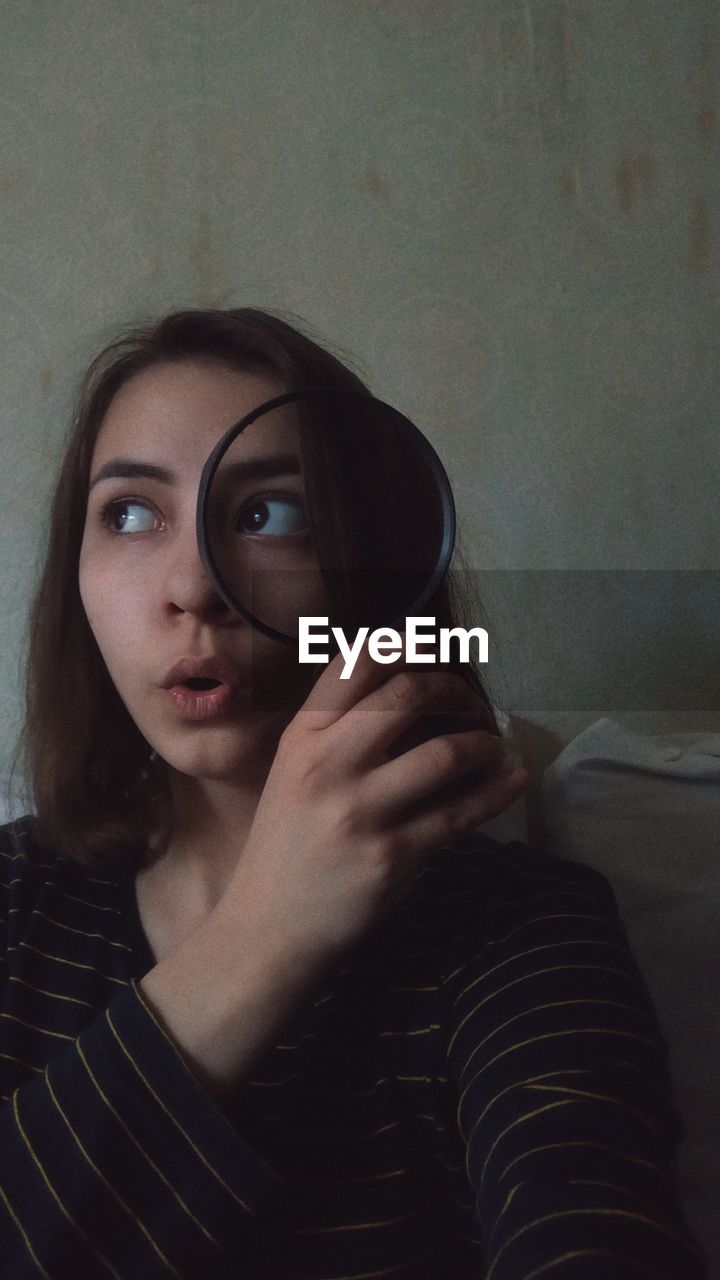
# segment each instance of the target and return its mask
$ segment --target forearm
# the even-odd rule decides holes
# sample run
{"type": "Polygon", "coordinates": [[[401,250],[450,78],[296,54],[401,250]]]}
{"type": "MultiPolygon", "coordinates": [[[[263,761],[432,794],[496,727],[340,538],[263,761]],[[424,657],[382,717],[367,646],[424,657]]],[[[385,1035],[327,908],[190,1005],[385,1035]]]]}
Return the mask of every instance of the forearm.
{"type": "Polygon", "coordinates": [[[467,1144],[467,1165],[484,1234],[490,1280],[508,1280],[531,1275],[579,1277],[589,1280],[650,1274],[668,1280],[699,1280],[707,1274],[702,1253],[685,1223],[677,1182],[675,1153],[684,1131],[675,1106],[667,1050],[647,989],[633,958],[608,885],[592,869],[548,859],[523,875],[512,903],[509,890],[493,916],[492,932],[484,947],[470,948],[463,966],[451,961],[447,988],[449,1073],[457,1091],[459,1128],[467,1144]]]}
{"type": "Polygon", "coordinates": [[[194,1280],[219,1275],[222,1261],[234,1260],[233,1275],[243,1276],[247,1249],[252,1250],[258,1222],[277,1210],[286,1189],[268,1161],[232,1124],[193,1075],[133,984],[119,992],[75,1040],[60,1047],[43,1073],[18,1087],[0,1110],[0,1247],[1,1272],[22,1280],[61,1274],[91,1280],[102,1274],[160,1280],[173,1276],[194,1280]]]}
{"type": "Polygon", "coordinates": [[[323,966],[295,956],[280,940],[261,935],[261,930],[252,928],[231,903],[221,901],[206,921],[137,983],[147,1004],[165,1032],[169,1035],[196,1079],[225,1110],[251,1075],[255,1063],[272,1044],[281,1025],[319,977],[323,966]]]}

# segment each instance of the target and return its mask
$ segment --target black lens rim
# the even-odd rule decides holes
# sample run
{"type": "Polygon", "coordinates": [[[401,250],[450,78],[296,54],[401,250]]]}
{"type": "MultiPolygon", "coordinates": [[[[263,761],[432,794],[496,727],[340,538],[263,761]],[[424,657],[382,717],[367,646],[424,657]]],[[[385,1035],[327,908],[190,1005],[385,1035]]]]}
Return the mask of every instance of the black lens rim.
{"type": "Polygon", "coordinates": [[[219,594],[228,606],[245,618],[255,628],[267,636],[290,646],[299,647],[299,637],[288,636],[252,615],[226,584],[216,563],[207,532],[207,520],[211,485],[224,454],[242,432],[265,413],[286,404],[318,397],[354,398],[380,406],[411,431],[420,450],[432,470],[438,489],[442,506],[443,534],[437,559],[426,584],[409,609],[400,611],[387,625],[402,630],[397,624],[409,616],[416,616],[441,584],[447,572],[454,550],[456,534],[456,509],[450,482],[442,462],[431,444],[417,426],[396,408],[367,393],[335,387],[317,386],[287,392],[266,401],[252,410],[228,430],[211,452],[204,466],[200,482],[196,511],[196,534],[202,561],[219,594]]]}

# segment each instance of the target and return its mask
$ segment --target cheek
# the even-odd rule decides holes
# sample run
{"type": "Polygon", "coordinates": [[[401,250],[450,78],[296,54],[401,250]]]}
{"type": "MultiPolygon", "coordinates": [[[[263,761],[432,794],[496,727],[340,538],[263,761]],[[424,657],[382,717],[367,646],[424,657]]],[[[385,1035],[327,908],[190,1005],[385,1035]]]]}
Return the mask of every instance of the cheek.
{"type": "Polygon", "coordinates": [[[113,601],[115,597],[108,574],[102,570],[92,556],[81,553],[78,578],[79,592],[88,622],[98,642],[103,631],[107,631],[113,612],[113,601]]]}
{"type": "Polygon", "coordinates": [[[132,615],[137,613],[137,584],[118,578],[106,564],[101,564],[91,555],[81,556],[78,577],[79,592],[88,624],[109,672],[113,677],[127,667],[128,662],[132,657],[135,628],[131,625],[132,615]],[[127,597],[130,590],[133,597],[132,605],[127,597]]]}
{"type": "Polygon", "coordinates": [[[81,600],[89,626],[97,640],[97,619],[98,615],[97,602],[97,590],[96,575],[93,571],[91,563],[81,548],[78,576],[78,586],[81,600]]]}

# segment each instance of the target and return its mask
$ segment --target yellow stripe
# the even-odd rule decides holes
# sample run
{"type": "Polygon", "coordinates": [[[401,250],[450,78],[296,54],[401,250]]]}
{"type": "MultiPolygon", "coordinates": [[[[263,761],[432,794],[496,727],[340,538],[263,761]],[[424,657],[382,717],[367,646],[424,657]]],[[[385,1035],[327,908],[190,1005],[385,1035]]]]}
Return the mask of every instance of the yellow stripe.
{"type": "MultiPolygon", "coordinates": [[[[514,955],[486,970],[467,987],[453,1002],[453,1006],[475,985],[484,980],[500,969],[520,958],[538,953],[538,952],[563,946],[572,946],[587,945],[608,947],[620,951],[623,955],[627,955],[627,948],[618,944],[596,939],[571,939],[540,945],[514,955]]],[[[455,974],[460,972],[467,967],[467,961],[452,974],[447,977],[446,982],[455,974]]]]}
{"type": "MultiPolygon", "coordinates": [[[[580,1004],[601,1004],[625,1010],[636,1016],[640,1014],[654,1026],[654,1022],[645,1012],[627,1004],[613,1000],[595,997],[581,997],[571,999],[530,1006],[494,1028],[491,1032],[478,1042],[465,1063],[463,1074],[479,1049],[492,1038],[516,1021],[546,1009],[564,1007],[580,1004]]],[[[475,1007],[467,1016],[461,1025],[470,1020],[479,1006],[475,1007]]]]}
{"type": "MultiPolygon", "coordinates": [[[[519,1125],[539,1115],[566,1105],[574,1105],[574,1100],[568,1099],[557,1102],[549,1103],[515,1119],[499,1133],[487,1151],[486,1155],[481,1168],[480,1191],[484,1188],[485,1175],[489,1163],[496,1148],[506,1135],[519,1125]]],[[[468,1160],[471,1146],[468,1142],[468,1160]]]]}
{"type": "Polygon", "coordinates": [[[655,1220],[643,1215],[624,1210],[601,1208],[578,1208],[569,1210],[561,1210],[545,1215],[522,1226],[503,1244],[496,1254],[492,1264],[487,1273],[485,1280],[491,1280],[494,1271],[503,1253],[516,1241],[528,1231],[547,1222],[580,1215],[628,1219],[651,1227],[687,1248],[689,1243],[683,1236],[655,1220]]]}
{"type": "Polygon", "coordinates": [[[106,886],[109,886],[115,889],[117,888],[115,881],[100,878],[87,875],[83,871],[83,880],[91,883],[95,883],[106,886]]]}
{"type": "Polygon", "coordinates": [[[370,1272],[359,1273],[355,1272],[341,1276],[334,1276],[329,1280],[380,1280],[381,1277],[392,1275],[408,1269],[427,1259],[428,1252],[426,1248],[421,1254],[416,1255],[405,1261],[395,1265],[370,1272]]]}
{"type": "Polygon", "coordinates": [[[293,1044],[277,1044],[273,1047],[276,1051],[297,1052],[307,1040],[316,1040],[317,1036],[315,1032],[309,1032],[302,1035],[301,1040],[293,1044]]]}
{"type": "Polygon", "coordinates": [[[440,983],[433,986],[396,986],[389,989],[387,993],[389,995],[400,993],[423,993],[434,994],[439,991],[440,983]]]}
{"type": "Polygon", "coordinates": [[[23,860],[26,867],[29,872],[34,872],[40,870],[44,870],[51,872],[56,870],[57,863],[50,864],[42,862],[38,862],[33,859],[28,858],[25,852],[21,851],[14,855],[3,855],[9,857],[13,861],[19,859],[23,860]]]}
{"type": "Polygon", "coordinates": [[[500,1219],[510,1205],[516,1193],[522,1186],[526,1185],[527,1180],[516,1184],[510,1191],[503,1206],[498,1215],[496,1221],[500,1219]]]}
{"type": "MultiPolygon", "coordinates": [[[[560,916],[562,918],[577,918],[588,919],[596,922],[603,918],[594,913],[554,913],[544,917],[533,917],[518,924],[508,933],[499,938],[490,938],[483,944],[487,947],[498,946],[503,944],[516,934],[531,925],[560,916]]],[[[493,908],[501,906],[518,907],[517,900],[509,900],[505,899],[492,902],[493,908]]],[[[465,962],[449,973],[443,981],[444,985],[451,980],[466,967],[465,962]]],[[[532,902],[537,902],[542,897],[550,897],[555,898],[557,894],[552,893],[548,894],[537,895],[532,902]]],[[[593,905],[597,905],[595,899],[588,899],[593,905]]]]}
{"type": "Polygon", "coordinates": [[[536,1280],[551,1268],[561,1263],[582,1257],[602,1257],[611,1259],[615,1263],[619,1262],[635,1268],[640,1268],[648,1274],[654,1280],[676,1280],[676,1273],[672,1274],[658,1271],[655,1265],[651,1266],[640,1261],[636,1257],[632,1258],[607,1250],[597,1249],[583,1249],[565,1253],[547,1262],[530,1272],[523,1275],[522,1280],[536,1280]]]}
{"type": "Polygon", "coordinates": [[[106,1019],[118,1043],[140,1078],[157,1103],[174,1124],[198,1158],[213,1175],[228,1194],[250,1215],[256,1216],[255,1210],[239,1197],[224,1180],[221,1175],[207,1159],[153,1087],[129,1051],[119,1034],[112,1020],[109,1010],[105,1010],[106,1019]]]}
{"type": "Polygon", "coordinates": [[[154,1251],[176,1280],[183,1280],[180,1275],[155,1241],[143,1223],[132,1211],[102,1172],[95,1164],[83,1144],[58,1100],[46,1069],[45,1076],[48,1089],[51,1098],[83,1156],[98,1178],[140,1229],[154,1251]]]}
{"type": "MultiPolygon", "coordinates": [[[[553,1076],[571,1074],[588,1074],[592,1072],[593,1068],[560,1068],[514,1082],[503,1089],[490,1100],[484,1108],[471,1132],[470,1138],[494,1103],[509,1092],[526,1086],[536,1081],[553,1076]]],[[[459,1107],[458,1109],[458,1128],[459,1126],[459,1107]]]]}
{"type": "Polygon", "coordinates": [[[402,1030],[387,1030],[379,1033],[379,1039],[387,1037],[412,1037],[424,1035],[440,1030],[440,1024],[431,1024],[428,1026],[410,1030],[406,1029],[402,1030]]]}
{"type": "Polygon", "coordinates": [[[39,1260],[35,1253],[29,1238],[26,1232],[14,1211],[1,1185],[0,1186],[0,1196],[22,1237],[29,1254],[42,1276],[47,1280],[51,1280],[51,1278],[39,1260]]]}
{"type": "MultiPolygon", "coordinates": [[[[80,962],[70,960],[63,957],[48,953],[22,940],[19,945],[44,957],[70,966],[90,971],[107,981],[114,982],[127,987],[130,983],[124,979],[120,979],[106,974],[98,970],[95,966],[80,962]]],[[[15,950],[16,948],[8,946],[8,950],[15,950]]]]}
{"type": "Polygon", "coordinates": [[[546,1144],[529,1149],[513,1158],[500,1175],[497,1182],[502,1181],[514,1164],[530,1155],[553,1149],[575,1146],[587,1146],[610,1153],[614,1156],[618,1156],[628,1161],[650,1169],[662,1177],[661,1171],[656,1164],[643,1158],[633,1156],[619,1149],[614,1148],[607,1145],[587,1140],[576,1140],[563,1142],[546,1144]]]}
{"type": "MultiPolygon", "coordinates": [[[[247,1082],[247,1087],[255,1089],[281,1089],[294,1081],[302,1078],[302,1071],[291,1075],[285,1076],[279,1080],[274,1081],[256,1080],[251,1080],[247,1082]]],[[[324,1089],[322,1092],[324,1097],[324,1089]]]]}
{"type": "Polygon", "coordinates": [[[347,1223],[336,1226],[298,1229],[285,1232],[288,1237],[295,1237],[324,1236],[349,1231],[372,1230],[376,1228],[387,1227],[402,1222],[406,1222],[418,1217],[421,1210],[416,1209],[402,1215],[388,1219],[358,1223],[347,1223]]]}
{"type": "MultiPolygon", "coordinates": [[[[473,1012],[498,996],[515,986],[549,973],[578,970],[593,970],[612,973],[623,978],[627,976],[624,971],[609,966],[589,964],[568,964],[550,966],[529,972],[494,990],[482,999],[474,1008],[473,1012]]],[[[449,1062],[450,1053],[455,1040],[467,1018],[464,1018],[448,1043],[446,1050],[446,1058],[449,1062]]],[[[457,1004],[478,980],[477,979],[464,989],[452,1004],[457,1004]]],[[[468,1014],[468,1018],[473,1014],[468,1014]]]]}
{"type": "Polygon", "coordinates": [[[43,1068],[32,1065],[10,1054],[0,1051],[0,1057],[16,1063],[39,1074],[42,1074],[43,1068]]]}
{"type": "Polygon", "coordinates": [[[438,1123],[436,1117],[430,1114],[417,1111],[416,1115],[418,1119],[425,1120],[433,1124],[436,1132],[441,1133],[447,1133],[447,1124],[438,1123]]]}
{"type": "MultiPolygon", "coordinates": [[[[516,933],[530,924],[543,922],[547,920],[561,918],[598,920],[598,913],[554,912],[541,917],[535,917],[521,922],[507,934],[500,938],[489,940],[488,945],[498,945],[503,943],[516,933]]],[[[552,892],[536,895],[533,899],[533,904],[547,897],[554,898],[558,895],[552,892]]],[[[583,893],[582,897],[595,904],[595,900],[589,898],[583,893]]],[[[517,905],[517,901],[505,903],[510,906],[517,905]]],[[[574,892],[570,896],[577,896],[574,892]]]]}
{"type": "Polygon", "coordinates": [[[46,1171],[32,1146],[20,1119],[17,1097],[17,1089],[13,1095],[13,1113],[18,1130],[26,1147],[52,1196],[66,1219],[81,1238],[96,1258],[109,1270],[116,1280],[124,1280],[111,1264],[95,1247],[82,1229],[69,1212],[56,1191],[49,1178],[46,1171]]]}
{"type": "Polygon", "coordinates": [[[498,1053],[480,1069],[469,1083],[465,1092],[467,1092],[474,1082],[486,1070],[501,1058],[518,1049],[545,1039],[557,1039],[562,1036],[574,1035],[603,1034],[628,1037],[645,1044],[655,1045],[655,1041],[631,1032],[605,1028],[585,1027],[581,1028],[573,1028],[542,1034],[517,1043],[498,1053]]]}
{"type": "Polygon", "coordinates": [[[532,1088],[545,1091],[560,1091],[578,1096],[600,1100],[621,1106],[645,1126],[655,1137],[656,1131],[648,1117],[625,1100],[617,1098],[611,1095],[604,1095],[594,1092],[557,1086],[539,1085],[533,1085],[532,1088]]]}
{"type": "Polygon", "coordinates": [[[11,854],[4,850],[0,850],[0,855],[11,861],[13,861],[19,858],[25,859],[27,862],[27,857],[26,852],[22,850],[14,854],[11,854]]]}
{"type": "Polygon", "coordinates": [[[128,1137],[156,1174],[172,1194],[181,1208],[207,1239],[221,1252],[221,1247],[204,1225],[196,1218],[179,1193],[141,1145],[122,1118],[113,1106],[110,1100],[102,1089],[90,1066],[80,1042],[76,1040],[75,1045],[85,1068],[97,1091],[116,1120],[128,1137]]]}
{"type": "Polygon", "coordinates": [[[14,981],[20,983],[36,992],[57,1000],[61,1000],[81,1005],[90,1009],[96,1012],[102,1012],[89,1002],[78,998],[69,996],[59,993],[52,992],[42,988],[37,987],[19,976],[13,975],[9,975],[9,981],[14,981]]]}
{"type": "MultiPolygon", "coordinates": [[[[0,848],[0,856],[4,857],[11,861],[17,860],[19,858],[25,861],[29,869],[33,870],[40,869],[48,871],[56,871],[58,867],[67,868],[68,864],[63,855],[57,855],[55,862],[50,864],[29,859],[26,851],[22,850],[14,854],[10,854],[0,848]]],[[[83,881],[117,888],[116,882],[88,875],[83,872],[83,881]]]]}
{"type": "MultiPolygon", "coordinates": [[[[397,1074],[392,1077],[381,1077],[375,1080],[373,1084],[369,1089],[363,1090],[343,1091],[334,1089],[334,1097],[346,1099],[357,1099],[373,1097],[379,1086],[389,1083],[402,1082],[402,1083],[447,1084],[449,1079],[445,1076],[437,1075],[410,1076],[397,1074]]],[[[280,1088],[285,1084],[301,1078],[302,1073],[298,1073],[274,1082],[258,1081],[253,1080],[248,1082],[248,1088],[280,1088]]],[[[315,1097],[326,1097],[327,1090],[319,1089],[307,1090],[308,1096],[315,1097]]]]}
{"type": "Polygon", "coordinates": [[[36,1032],[71,1041],[75,1039],[75,1036],[65,1033],[50,1030],[30,1023],[10,1013],[3,1011],[0,1015],[3,1018],[7,1018],[36,1032]]]}
{"type": "Polygon", "coordinates": [[[86,906],[96,911],[100,911],[109,912],[120,916],[123,913],[117,908],[99,905],[77,897],[57,887],[50,881],[46,881],[45,884],[57,889],[57,891],[63,896],[82,905],[86,906]]]}
{"type": "Polygon", "coordinates": [[[568,1179],[568,1185],[587,1186],[595,1186],[604,1187],[612,1190],[635,1201],[643,1208],[651,1213],[655,1212],[656,1206],[642,1197],[624,1187],[620,1187],[609,1182],[592,1179],[568,1179]]]}
{"type": "Polygon", "coordinates": [[[56,926],[84,937],[98,939],[103,941],[110,945],[131,953],[132,947],[120,942],[113,941],[103,934],[96,932],[89,932],[73,927],[69,926],[50,917],[38,908],[34,908],[30,914],[40,916],[56,926]]]}

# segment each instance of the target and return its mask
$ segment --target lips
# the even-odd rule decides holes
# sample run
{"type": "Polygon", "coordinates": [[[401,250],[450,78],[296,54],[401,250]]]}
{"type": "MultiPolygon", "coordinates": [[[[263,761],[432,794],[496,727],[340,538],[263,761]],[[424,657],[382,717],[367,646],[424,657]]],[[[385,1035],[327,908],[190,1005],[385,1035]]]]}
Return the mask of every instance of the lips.
{"type": "Polygon", "coordinates": [[[213,680],[230,688],[239,688],[240,680],[238,672],[227,660],[219,656],[210,655],[203,657],[187,657],[182,659],[172,667],[162,681],[160,687],[170,689],[177,685],[186,686],[188,681],[201,680],[213,680]]]}
{"type": "Polygon", "coordinates": [[[168,697],[175,713],[185,721],[198,721],[202,722],[221,721],[228,716],[232,717],[241,701],[241,674],[223,658],[210,656],[203,658],[182,658],[171,668],[159,687],[168,691],[168,697]]]}

